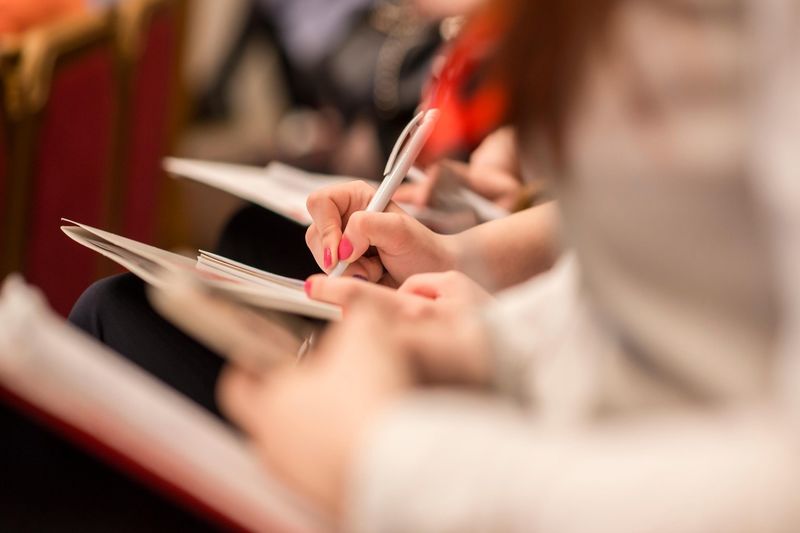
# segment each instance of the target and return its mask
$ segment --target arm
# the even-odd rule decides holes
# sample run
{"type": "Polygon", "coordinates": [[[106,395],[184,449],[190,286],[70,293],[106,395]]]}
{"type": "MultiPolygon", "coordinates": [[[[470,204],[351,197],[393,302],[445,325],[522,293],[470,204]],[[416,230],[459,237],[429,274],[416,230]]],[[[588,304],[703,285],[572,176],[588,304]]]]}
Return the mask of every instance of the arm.
{"type": "MultiPolygon", "coordinates": [[[[781,389],[745,406],[652,414],[646,417],[621,417],[577,425],[559,425],[486,395],[416,392],[410,389],[415,367],[397,350],[398,323],[374,304],[354,310],[305,365],[290,368],[291,376],[268,375],[262,383],[241,387],[229,379],[221,397],[228,413],[255,437],[266,460],[286,482],[344,521],[352,531],[540,531],[570,533],[577,531],[652,532],[791,532],[800,527],[800,442],[781,389]]],[[[564,287],[558,270],[541,281],[542,286],[564,287]]],[[[572,335],[586,341],[585,321],[572,322],[572,335]]]]}
{"type": "Polygon", "coordinates": [[[418,394],[396,405],[375,426],[356,457],[350,480],[348,526],[351,531],[538,531],[554,533],[585,531],[628,533],[647,531],[652,533],[751,532],[788,532],[800,529],[800,450],[795,435],[788,433],[778,410],[706,414],[616,424],[608,423],[576,432],[561,432],[531,422],[503,405],[481,398],[453,395],[418,394]]]}
{"type": "Polygon", "coordinates": [[[767,86],[753,130],[755,146],[750,185],[759,201],[771,247],[781,319],[773,353],[765,356],[772,364],[773,386],[747,408],[739,405],[713,411],[697,408],[691,413],[594,423],[572,434],[559,432],[485,401],[455,397],[417,396],[398,405],[379,422],[362,446],[351,481],[350,527],[358,532],[379,524],[384,531],[431,531],[510,530],[556,533],[581,531],[648,532],[787,532],[800,530],[800,434],[798,430],[800,407],[800,206],[799,160],[795,141],[800,135],[800,102],[797,98],[800,68],[798,54],[797,12],[792,2],[751,2],[750,8],[765,18],[755,20],[769,46],[759,50],[768,56],[757,63],[769,70],[758,73],[767,86]]]}
{"type": "Polygon", "coordinates": [[[308,209],[314,222],[307,231],[306,241],[320,267],[328,273],[342,259],[351,264],[345,275],[361,275],[374,282],[381,281],[397,286],[414,274],[452,270],[460,270],[482,282],[490,290],[506,287],[532,276],[548,268],[556,254],[556,209],[553,204],[539,206],[513,216],[478,227],[457,235],[438,235],[408,215],[392,202],[383,214],[363,211],[374,193],[374,188],[360,181],[321,189],[308,197],[308,209]],[[366,254],[371,248],[377,251],[376,255],[366,254]]]}
{"type": "Polygon", "coordinates": [[[504,289],[522,282],[549,269],[558,257],[560,251],[558,241],[558,210],[555,202],[549,202],[512,215],[506,218],[482,224],[451,237],[455,243],[452,247],[455,252],[453,269],[464,272],[490,290],[504,289]]]}

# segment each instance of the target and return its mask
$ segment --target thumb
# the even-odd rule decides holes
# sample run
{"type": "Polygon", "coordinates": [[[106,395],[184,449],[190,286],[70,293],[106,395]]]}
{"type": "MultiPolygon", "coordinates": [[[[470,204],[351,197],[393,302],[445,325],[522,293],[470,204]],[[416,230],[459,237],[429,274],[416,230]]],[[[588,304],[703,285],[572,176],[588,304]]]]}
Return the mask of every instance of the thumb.
{"type": "Polygon", "coordinates": [[[347,307],[357,300],[364,299],[375,299],[390,298],[394,291],[388,288],[351,277],[343,277],[335,278],[320,274],[312,276],[306,280],[305,291],[311,299],[347,307]]]}
{"type": "Polygon", "coordinates": [[[425,273],[421,274],[416,274],[411,276],[398,288],[398,292],[403,293],[413,294],[434,300],[439,299],[442,295],[442,285],[444,280],[445,274],[439,273],[425,273]]]}
{"type": "Polygon", "coordinates": [[[406,245],[412,238],[408,215],[394,212],[383,212],[379,213],[360,211],[351,215],[338,248],[338,256],[341,261],[352,263],[363,255],[371,245],[381,251],[391,252],[406,245]]]}

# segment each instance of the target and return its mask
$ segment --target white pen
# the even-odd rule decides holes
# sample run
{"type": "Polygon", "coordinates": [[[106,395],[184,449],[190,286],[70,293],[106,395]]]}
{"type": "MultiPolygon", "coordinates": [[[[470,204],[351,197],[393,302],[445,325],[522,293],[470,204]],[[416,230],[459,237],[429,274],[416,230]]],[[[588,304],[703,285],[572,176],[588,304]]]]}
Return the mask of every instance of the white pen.
{"type": "MultiPolygon", "coordinates": [[[[384,211],[397,189],[412,167],[433,130],[439,116],[439,110],[431,109],[419,113],[406,127],[399,137],[387,162],[382,182],[366,208],[366,212],[380,212],[384,211]],[[408,143],[403,145],[407,137],[408,143]]],[[[340,260],[331,273],[330,277],[340,277],[351,263],[340,260]]]]}

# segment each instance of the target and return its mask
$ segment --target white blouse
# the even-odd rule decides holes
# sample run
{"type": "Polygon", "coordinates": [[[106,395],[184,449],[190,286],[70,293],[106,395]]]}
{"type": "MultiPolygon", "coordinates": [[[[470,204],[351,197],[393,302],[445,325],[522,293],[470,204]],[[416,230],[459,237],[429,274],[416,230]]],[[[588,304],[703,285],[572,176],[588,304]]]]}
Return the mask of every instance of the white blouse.
{"type": "Polygon", "coordinates": [[[627,0],[613,18],[610,41],[593,56],[568,136],[567,169],[556,185],[566,237],[573,251],[547,274],[505,293],[486,317],[495,350],[497,394],[490,396],[451,392],[418,392],[385,416],[360,452],[349,489],[349,528],[358,531],[708,532],[800,532],[800,339],[800,2],[793,0],[627,0]]]}

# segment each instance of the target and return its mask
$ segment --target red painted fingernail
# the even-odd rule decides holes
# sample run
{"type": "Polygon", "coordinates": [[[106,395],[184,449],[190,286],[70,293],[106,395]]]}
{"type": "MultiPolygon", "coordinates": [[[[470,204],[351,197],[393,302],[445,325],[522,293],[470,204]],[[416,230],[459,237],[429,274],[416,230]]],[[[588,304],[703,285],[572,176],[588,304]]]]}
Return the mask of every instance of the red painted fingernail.
{"type": "Polygon", "coordinates": [[[330,248],[326,248],[324,251],[324,267],[325,269],[329,269],[331,267],[332,263],[332,256],[330,248]]]}
{"type": "Polygon", "coordinates": [[[353,252],[353,246],[347,237],[343,237],[339,245],[338,250],[340,259],[345,260],[349,258],[353,252]]]}
{"type": "Polygon", "coordinates": [[[305,281],[304,288],[305,292],[309,297],[311,291],[312,283],[311,279],[309,279],[305,281]]]}

